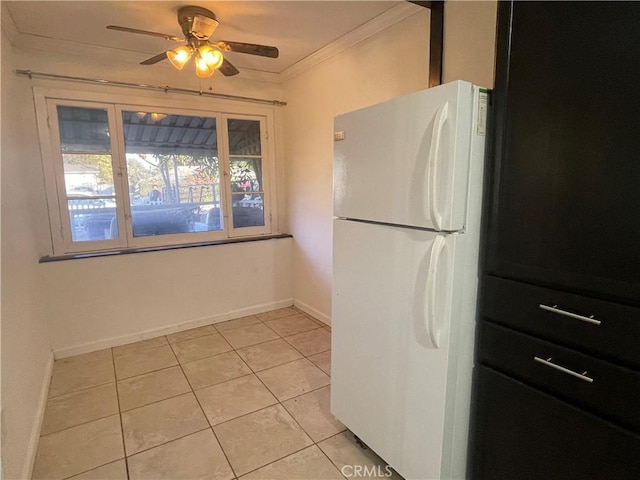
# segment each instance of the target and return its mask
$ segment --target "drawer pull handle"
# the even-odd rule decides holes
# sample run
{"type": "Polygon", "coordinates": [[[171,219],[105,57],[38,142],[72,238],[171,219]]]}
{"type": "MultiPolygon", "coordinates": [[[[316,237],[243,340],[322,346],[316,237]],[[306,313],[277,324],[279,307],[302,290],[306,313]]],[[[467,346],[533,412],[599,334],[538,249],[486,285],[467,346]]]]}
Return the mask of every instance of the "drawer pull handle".
{"type": "Polygon", "coordinates": [[[557,305],[550,306],[542,304],[539,304],[539,308],[548,311],[576,319],[593,324],[598,325],[602,323],[601,321],[593,318],[593,315],[588,317],[563,310],[557,308],[557,305]]]}
{"type": "Polygon", "coordinates": [[[534,361],[538,362],[544,365],[555,369],[565,373],[573,376],[589,383],[591,383],[594,381],[592,377],[587,376],[587,372],[579,373],[556,364],[552,362],[552,358],[547,358],[546,360],[540,357],[534,356],[534,361]]]}

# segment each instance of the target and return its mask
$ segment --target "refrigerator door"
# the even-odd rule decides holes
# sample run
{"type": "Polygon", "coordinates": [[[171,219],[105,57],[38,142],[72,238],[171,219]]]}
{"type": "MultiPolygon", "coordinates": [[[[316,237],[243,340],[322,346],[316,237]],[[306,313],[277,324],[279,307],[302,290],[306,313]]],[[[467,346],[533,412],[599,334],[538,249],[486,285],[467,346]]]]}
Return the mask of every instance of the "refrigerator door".
{"type": "Polygon", "coordinates": [[[451,309],[452,269],[456,235],[337,219],[334,223],[334,273],[332,323],[332,377],[331,412],[405,478],[439,478],[441,465],[449,343],[449,321],[451,309]]]}
{"type": "Polygon", "coordinates": [[[462,230],[465,225],[471,130],[473,122],[472,107],[475,87],[468,82],[456,81],[339,116],[335,118],[334,167],[334,216],[448,231],[462,230]]]}

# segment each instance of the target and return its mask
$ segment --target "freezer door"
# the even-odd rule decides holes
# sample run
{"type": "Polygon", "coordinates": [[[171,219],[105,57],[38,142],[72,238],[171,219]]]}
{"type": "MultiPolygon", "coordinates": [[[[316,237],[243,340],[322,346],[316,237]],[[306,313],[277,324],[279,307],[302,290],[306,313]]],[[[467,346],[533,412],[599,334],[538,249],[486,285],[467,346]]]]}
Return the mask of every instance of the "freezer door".
{"type": "Polygon", "coordinates": [[[332,321],[332,377],[331,412],[405,478],[439,478],[441,465],[449,342],[449,325],[451,298],[451,265],[456,236],[425,231],[334,219],[334,271],[332,321]]]}
{"type": "Polygon", "coordinates": [[[466,82],[457,81],[335,117],[334,160],[334,213],[336,217],[358,219],[450,231],[461,230],[465,224],[473,96],[477,88],[466,82]]]}

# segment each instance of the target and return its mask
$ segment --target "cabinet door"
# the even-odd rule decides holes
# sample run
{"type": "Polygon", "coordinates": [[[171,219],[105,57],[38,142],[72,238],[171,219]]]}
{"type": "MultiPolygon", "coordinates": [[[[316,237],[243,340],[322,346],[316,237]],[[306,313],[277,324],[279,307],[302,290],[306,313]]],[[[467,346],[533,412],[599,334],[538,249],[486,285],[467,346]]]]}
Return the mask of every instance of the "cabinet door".
{"type": "Polygon", "coordinates": [[[485,367],[479,367],[477,387],[478,401],[476,416],[476,434],[470,449],[474,454],[472,466],[474,480],[539,480],[543,479],[582,480],[634,480],[640,477],[640,437],[627,431],[485,367]]]}
{"type": "Polygon", "coordinates": [[[495,104],[494,185],[489,213],[488,271],[496,275],[636,304],[640,302],[640,128],[640,27],[640,2],[515,2],[511,5],[504,3],[500,8],[495,104]]]}

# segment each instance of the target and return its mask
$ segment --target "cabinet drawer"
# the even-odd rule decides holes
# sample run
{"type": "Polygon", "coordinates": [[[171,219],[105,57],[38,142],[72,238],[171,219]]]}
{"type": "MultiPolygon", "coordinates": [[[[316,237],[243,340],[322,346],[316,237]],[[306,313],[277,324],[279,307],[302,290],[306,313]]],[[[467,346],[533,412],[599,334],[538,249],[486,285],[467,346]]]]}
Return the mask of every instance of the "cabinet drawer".
{"type": "Polygon", "coordinates": [[[482,310],[482,316],[493,321],[597,356],[612,361],[618,362],[635,369],[640,369],[640,309],[623,305],[491,276],[485,276],[482,310]]]}
{"type": "Polygon", "coordinates": [[[546,394],[487,368],[479,367],[477,374],[477,403],[474,434],[470,450],[472,458],[472,479],[479,480],[637,480],[640,476],[640,437],[628,431],[546,394]]]}
{"type": "Polygon", "coordinates": [[[481,363],[492,367],[534,386],[603,416],[640,433],[640,373],[595,358],[515,331],[483,320],[480,329],[480,342],[479,359],[481,363]]]}

